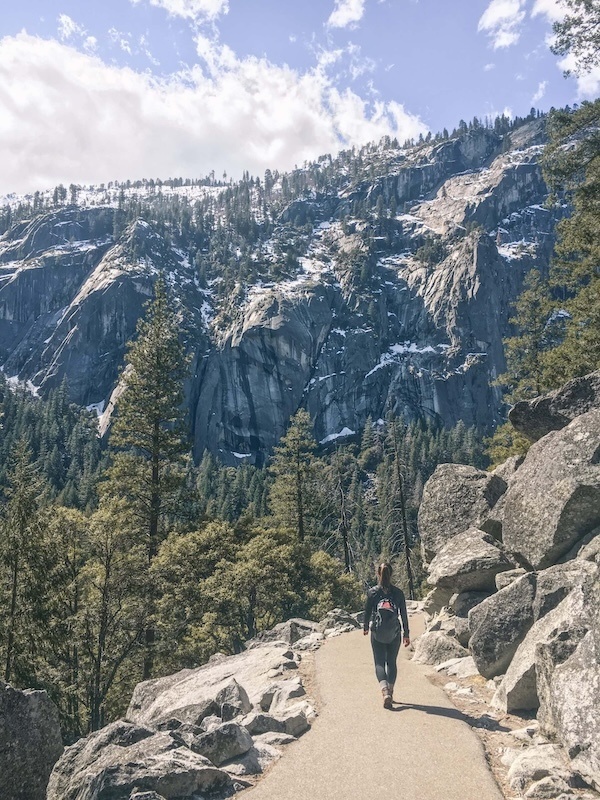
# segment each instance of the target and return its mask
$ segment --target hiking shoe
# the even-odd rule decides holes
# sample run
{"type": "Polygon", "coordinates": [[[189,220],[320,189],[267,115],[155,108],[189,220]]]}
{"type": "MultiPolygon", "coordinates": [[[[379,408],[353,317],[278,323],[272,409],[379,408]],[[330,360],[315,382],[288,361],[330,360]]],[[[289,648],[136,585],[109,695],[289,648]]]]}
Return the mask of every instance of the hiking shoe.
{"type": "Polygon", "coordinates": [[[390,694],[387,694],[384,698],[383,703],[383,707],[386,709],[392,709],[392,698],[390,694]]]}

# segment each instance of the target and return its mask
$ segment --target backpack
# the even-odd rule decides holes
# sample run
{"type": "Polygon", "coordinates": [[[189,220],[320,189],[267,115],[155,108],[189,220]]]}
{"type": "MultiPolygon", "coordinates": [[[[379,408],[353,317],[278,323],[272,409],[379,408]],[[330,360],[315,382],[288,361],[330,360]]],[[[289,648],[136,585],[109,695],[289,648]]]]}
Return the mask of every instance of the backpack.
{"type": "Polygon", "coordinates": [[[400,630],[400,625],[398,617],[398,608],[392,597],[385,595],[378,601],[374,617],[372,627],[373,634],[376,641],[386,644],[390,644],[397,636],[400,630]]]}

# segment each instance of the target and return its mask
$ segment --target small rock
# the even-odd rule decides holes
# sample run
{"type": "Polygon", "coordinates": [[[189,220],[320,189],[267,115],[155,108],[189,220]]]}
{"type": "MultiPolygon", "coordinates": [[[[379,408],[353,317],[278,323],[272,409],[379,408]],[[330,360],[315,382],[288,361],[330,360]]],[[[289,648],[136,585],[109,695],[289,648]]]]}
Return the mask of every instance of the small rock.
{"type": "Polygon", "coordinates": [[[234,722],[226,722],[195,738],[192,749],[208,759],[217,766],[247,752],[253,745],[252,737],[245,728],[234,722]]]}
{"type": "Polygon", "coordinates": [[[541,780],[534,783],[526,790],[524,797],[528,800],[548,800],[562,796],[576,798],[576,795],[570,791],[569,785],[562,777],[549,775],[541,780]]]}
{"type": "Polygon", "coordinates": [[[510,787],[515,791],[523,792],[530,783],[539,781],[546,777],[551,776],[568,780],[571,776],[571,771],[567,768],[562,750],[558,746],[550,744],[534,747],[530,747],[520,752],[511,764],[507,777],[510,787]]]}

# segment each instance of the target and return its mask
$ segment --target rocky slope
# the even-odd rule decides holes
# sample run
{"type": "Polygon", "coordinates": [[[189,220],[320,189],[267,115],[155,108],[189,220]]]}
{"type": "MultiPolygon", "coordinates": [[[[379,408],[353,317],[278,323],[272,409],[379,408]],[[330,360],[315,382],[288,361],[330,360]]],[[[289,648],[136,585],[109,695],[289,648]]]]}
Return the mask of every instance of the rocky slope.
{"type": "MultiPolygon", "coordinates": [[[[527,269],[549,265],[556,214],[541,207],[547,195],[538,161],[544,144],[543,120],[533,120],[503,136],[479,127],[456,138],[397,150],[374,149],[347,175],[341,160],[330,189],[305,189],[277,214],[269,236],[249,246],[248,263],[269,265],[270,280],[240,278],[233,293],[219,294],[219,273],[200,280],[181,231],[176,245],[150,213],[119,230],[117,202],[100,194],[80,199],[81,206],[55,209],[14,225],[0,240],[0,361],[6,376],[42,392],[67,378],[74,401],[103,410],[115,387],[124,351],[157,274],[163,270],[174,291],[194,359],[187,395],[197,457],[207,448],[227,463],[262,463],[295,411],[304,405],[313,417],[317,440],[329,440],[361,430],[368,416],[378,420],[390,409],[409,417],[425,413],[451,425],[459,420],[487,427],[499,418],[499,394],[490,384],[504,368],[502,338],[507,333],[511,306],[527,269]],[[290,246],[298,257],[290,261],[286,254],[290,246]]],[[[258,202],[254,188],[253,217],[258,227],[281,206],[284,183],[299,175],[282,176],[258,202]]],[[[239,248],[229,256],[234,265],[242,259],[239,248]]],[[[158,203],[154,190],[141,200],[158,203]]],[[[319,173],[318,163],[305,171],[319,173]]],[[[218,236],[218,224],[207,236],[218,236]]]]}
{"type": "Polygon", "coordinates": [[[356,620],[343,612],[334,611],[320,623],[292,619],[261,635],[260,639],[247,643],[248,649],[240,654],[228,657],[218,653],[204,666],[139,684],[136,688],[125,720],[117,721],[68,747],[54,768],[48,787],[47,800],[181,800],[209,796],[218,800],[252,785],[267,766],[280,757],[283,747],[307,731],[316,713],[303,683],[303,660],[327,638],[358,627],[356,620]]]}
{"type": "Polygon", "coordinates": [[[538,714],[531,739],[531,753],[507,753],[510,763],[509,784],[527,797],[574,797],[573,789],[586,785],[600,791],[600,654],[600,393],[598,389],[600,373],[594,373],[521,407],[515,417],[520,429],[533,438],[541,435],[523,460],[513,459],[490,475],[468,467],[441,465],[426,485],[419,517],[420,533],[430,562],[428,582],[434,587],[425,604],[430,617],[428,629],[416,646],[415,659],[423,663],[441,666],[445,661],[450,675],[480,675],[489,680],[494,691],[490,705],[501,714],[516,712],[538,714]],[[447,524],[447,516],[457,524],[447,524]]]}

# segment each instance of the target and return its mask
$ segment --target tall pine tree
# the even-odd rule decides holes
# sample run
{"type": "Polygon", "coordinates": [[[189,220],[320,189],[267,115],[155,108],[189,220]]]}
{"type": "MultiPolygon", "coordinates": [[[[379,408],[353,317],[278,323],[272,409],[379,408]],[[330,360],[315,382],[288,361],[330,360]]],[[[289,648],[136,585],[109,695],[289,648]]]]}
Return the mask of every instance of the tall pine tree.
{"type": "MultiPolygon", "coordinates": [[[[187,361],[181,340],[178,319],[169,301],[166,284],[162,275],[155,283],[154,298],[146,307],[146,315],[138,323],[136,337],[129,345],[121,380],[123,389],[116,406],[117,412],[110,439],[113,460],[105,490],[107,495],[125,500],[137,519],[139,532],[145,542],[148,567],[156,556],[159,544],[165,534],[167,517],[180,513],[181,489],[185,481],[183,457],[187,449],[183,403],[183,382],[187,369],[187,361]]],[[[144,679],[152,675],[155,626],[150,622],[145,632],[144,679]]],[[[152,596],[147,600],[151,610],[152,596]]]]}

